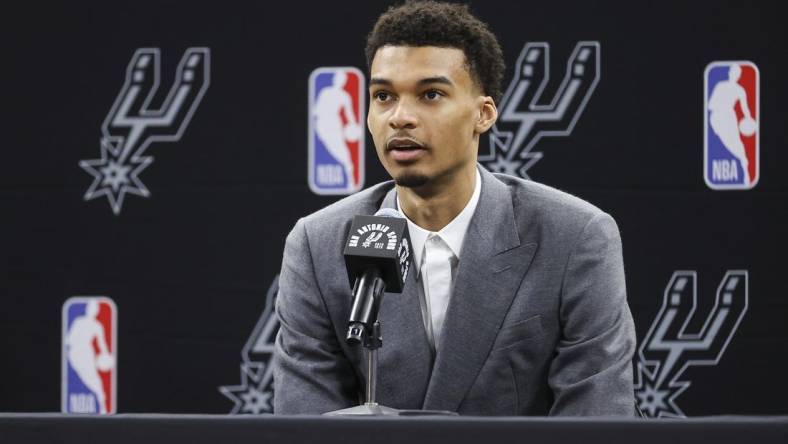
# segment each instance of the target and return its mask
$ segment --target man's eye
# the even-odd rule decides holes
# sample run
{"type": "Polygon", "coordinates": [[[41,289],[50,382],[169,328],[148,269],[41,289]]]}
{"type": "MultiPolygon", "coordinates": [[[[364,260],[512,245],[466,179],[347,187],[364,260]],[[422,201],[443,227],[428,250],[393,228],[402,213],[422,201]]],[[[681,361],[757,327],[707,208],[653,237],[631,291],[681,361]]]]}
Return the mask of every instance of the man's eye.
{"type": "Polygon", "coordinates": [[[384,102],[388,100],[390,96],[389,95],[388,93],[384,92],[380,91],[382,92],[377,92],[373,94],[374,98],[378,101],[384,102]]]}
{"type": "Polygon", "coordinates": [[[440,92],[436,90],[428,90],[424,95],[425,98],[432,101],[432,100],[436,100],[442,96],[443,94],[440,92]]]}

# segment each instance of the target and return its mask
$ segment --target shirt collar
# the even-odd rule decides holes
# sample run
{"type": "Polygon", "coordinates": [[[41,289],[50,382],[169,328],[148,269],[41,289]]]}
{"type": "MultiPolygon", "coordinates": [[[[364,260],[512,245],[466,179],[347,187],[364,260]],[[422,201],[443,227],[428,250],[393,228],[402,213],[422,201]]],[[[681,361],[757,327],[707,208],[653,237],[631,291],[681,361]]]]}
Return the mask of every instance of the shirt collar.
{"type": "MultiPolygon", "coordinates": [[[[480,199],[481,185],[481,177],[477,168],[475,176],[475,184],[473,193],[469,201],[460,213],[448,224],[436,233],[444,240],[456,257],[459,259],[464,239],[471,221],[473,215],[480,199]]],[[[398,196],[396,198],[397,208],[407,221],[414,257],[414,264],[419,275],[423,250],[428,236],[433,232],[423,229],[410,220],[402,211],[398,196]]]]}

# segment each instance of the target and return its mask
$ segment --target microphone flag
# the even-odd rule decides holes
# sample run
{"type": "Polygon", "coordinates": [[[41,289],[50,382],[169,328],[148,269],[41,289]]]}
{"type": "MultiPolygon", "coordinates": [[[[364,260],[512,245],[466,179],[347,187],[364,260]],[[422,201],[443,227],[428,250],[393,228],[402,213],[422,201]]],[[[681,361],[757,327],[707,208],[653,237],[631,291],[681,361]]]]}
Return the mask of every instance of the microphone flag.
{"type": "Polygon", "coordinates": [[[406,219],[402,218],[396,210],[384,209],[374,216],[359,215],[354,217],[344,251],[344,255],[350,284],[353,288],[357,279],[367,268],[375,268],[380,269],[386,292],[401,293],[411,265],[411,247],[406,219]],[[390,215],[397,217],[385,217],[390,215]]]}

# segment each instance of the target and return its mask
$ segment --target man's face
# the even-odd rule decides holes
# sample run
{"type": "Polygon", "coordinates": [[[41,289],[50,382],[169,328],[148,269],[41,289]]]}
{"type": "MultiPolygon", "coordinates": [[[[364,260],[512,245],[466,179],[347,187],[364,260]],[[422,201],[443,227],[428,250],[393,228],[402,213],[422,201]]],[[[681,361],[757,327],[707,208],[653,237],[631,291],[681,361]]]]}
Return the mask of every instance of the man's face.
{"type": "Polygon", "coordinates": [[[410,187],[451,182],[458,172],[475,168],[479,134],[487,130],[495,120],[485,121],[485,104],[492,104],[492,99],[483,96],[479,88],[473,81],[468,70],[464,53],[461,49],[432,47],[385,46],[378,49],[371,64],[370,97],[368,124],[381,163],[398,185],[410,187]]]}

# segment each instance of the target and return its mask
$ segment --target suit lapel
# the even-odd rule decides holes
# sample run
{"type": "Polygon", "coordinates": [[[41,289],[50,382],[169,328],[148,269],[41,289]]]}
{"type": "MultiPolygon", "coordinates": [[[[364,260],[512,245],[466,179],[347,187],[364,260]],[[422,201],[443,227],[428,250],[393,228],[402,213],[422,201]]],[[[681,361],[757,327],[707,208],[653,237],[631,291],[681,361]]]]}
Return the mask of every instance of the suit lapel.
{"type": "Polygon", "coordinates": [[[511,194],[506,186],[490,173],[480,167],[482,179],[481,197],[465,238],[455,282],[441,336],[432,375],[428,386],[423,408],[456,411],[471,386],[486,360],[499,329],[536,250],[536,244],[521,245],[515,220],[511,194]]]}

